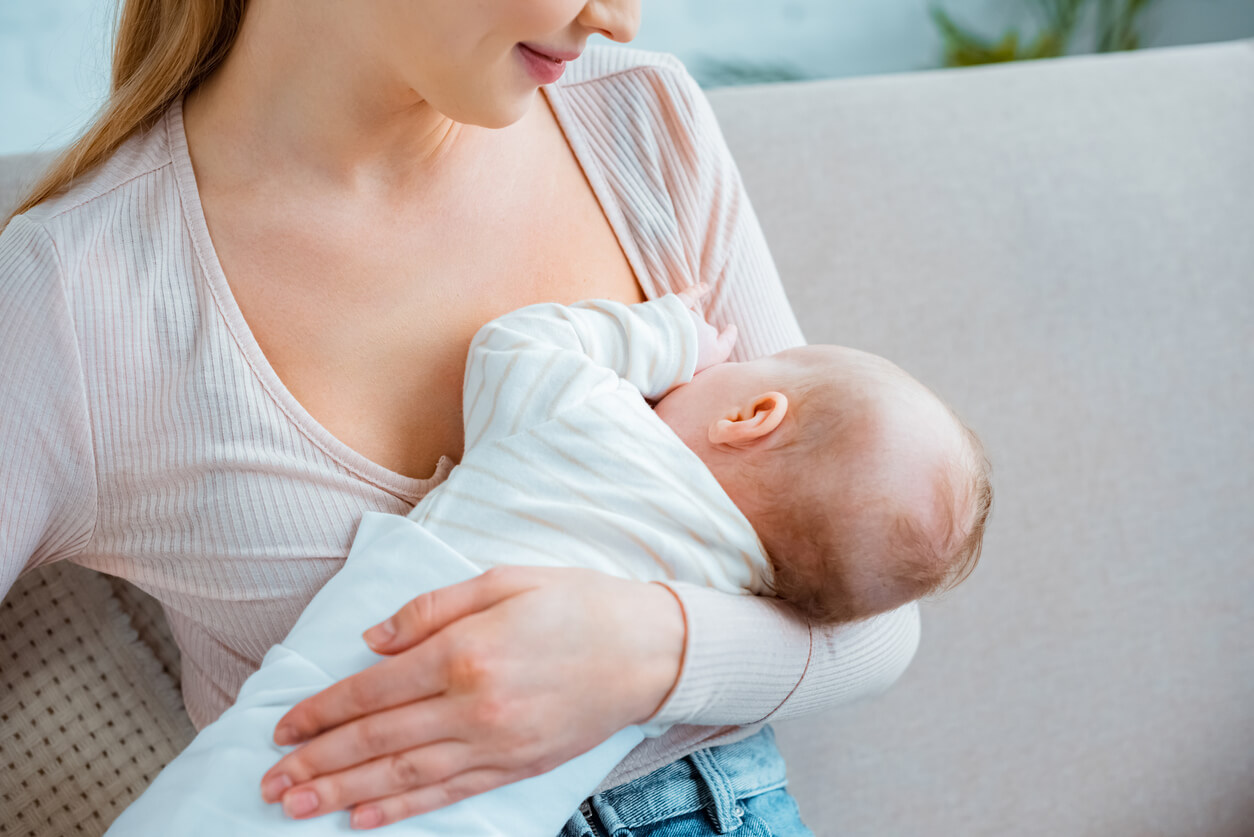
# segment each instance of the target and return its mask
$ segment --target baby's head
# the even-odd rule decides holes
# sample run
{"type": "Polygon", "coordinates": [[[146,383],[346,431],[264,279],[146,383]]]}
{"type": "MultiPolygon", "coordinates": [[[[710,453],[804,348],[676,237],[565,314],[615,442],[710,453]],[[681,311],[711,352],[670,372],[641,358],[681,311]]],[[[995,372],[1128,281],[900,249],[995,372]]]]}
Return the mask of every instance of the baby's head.
{"type": "Polygon", "coordinates": [[[772,562],[772,590],[812,620],[828,624],[862,619],[959,583],[977,563],[991,500],[988,463],[978,440],[942,401],[905,372],[883,358],[848,348],[822,345],[793,349],[750,362],[718,364],[704,371],[657,403],[656,412],[705,463],[756,530],[772,562]]]}

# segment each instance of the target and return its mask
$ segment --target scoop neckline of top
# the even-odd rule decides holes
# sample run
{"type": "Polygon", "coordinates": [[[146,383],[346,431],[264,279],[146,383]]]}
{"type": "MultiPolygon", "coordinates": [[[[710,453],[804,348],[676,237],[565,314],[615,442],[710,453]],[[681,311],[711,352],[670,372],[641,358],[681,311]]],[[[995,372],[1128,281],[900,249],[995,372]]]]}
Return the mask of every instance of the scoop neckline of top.
{"type": "MultiPolygon", "coordinates": [[[[447,455],[442,454],[432,475],[426,479],[409,477],[370,459],[334,436],[313,417],[287,388],[264,355],[229,286],[208,229],[188,148],[183,117],[183,98],[178,96],[166,111],[165,125],[180,202],[196,255],[218,308],[235,343],[265,391],[299,431],[335,462],[363,480],[415,504],[428,492],[442,482],[457,463],[447,455]]],[[[623,234],[624,222],[617,206],[608,200],[608,186],[600,172],[586,160],[583,140],[558,102],[560,96],[553,95],[555,85],[543,85],[540,89],[546,95],[561,129],[628,259],[640,280],[646,278],[630,236],[623,234]]]]}

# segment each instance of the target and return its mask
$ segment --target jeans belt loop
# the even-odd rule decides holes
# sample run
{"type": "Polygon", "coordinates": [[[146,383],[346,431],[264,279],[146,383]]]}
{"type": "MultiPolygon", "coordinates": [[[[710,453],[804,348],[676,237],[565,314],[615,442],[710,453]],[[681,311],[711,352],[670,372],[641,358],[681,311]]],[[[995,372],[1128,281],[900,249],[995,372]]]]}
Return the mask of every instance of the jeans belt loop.
{"type": "Polygon", "coordinates": [[[688,756],[706,785],[711,797],[711,801],[708,812],[717,834],[722,834],[738,829],[743,824],[743,809],[737,804],[735,789],[731,780],[719,765],[716,757],[707,750],[692,751],[688,756]]]}

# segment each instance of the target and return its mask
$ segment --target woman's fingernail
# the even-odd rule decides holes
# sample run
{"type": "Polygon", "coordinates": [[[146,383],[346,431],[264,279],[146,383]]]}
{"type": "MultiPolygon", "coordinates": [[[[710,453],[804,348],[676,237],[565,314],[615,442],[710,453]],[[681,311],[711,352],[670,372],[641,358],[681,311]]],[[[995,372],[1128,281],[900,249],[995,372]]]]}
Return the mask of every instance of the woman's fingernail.
{"type": "Polygon", "coordinates": [[[291,778],[285,774],[279,774],[264,781],[262,785],[262,792],[263,798],[267,803],[278,801],[281,797],[284,791],[293,786],[291,778]]]}
{"type": "Polygon", "coordinates": [[[389,619],[365,631],[364,637],[367,642],[372,645],[381,645],[386,643],[395,636],[396,630],[393,620],[389,619]]]}
{"type": "Polygon", "coordinates": [[[291,817],[300,817],[313,811],[318,807],[319,799],[316,793],[310,790],[304,790],[288,794],[283,800],[284,813],[291,817]]]}
{"type": "Polygon", "coordinates": [[[280,746],[294,745],[299,742],[299,737],[295,729],[290,726],[281,726],[276,729],[274,737],[275,742],[280,746]]]}
{"type": "Polygon", "coordinates": [[[377,808],[373,806],[357,807],[353,810],[350,823],[352,828],[364,829],[377,827],[382,824],[383,818],[382,812],[377,808]]]}

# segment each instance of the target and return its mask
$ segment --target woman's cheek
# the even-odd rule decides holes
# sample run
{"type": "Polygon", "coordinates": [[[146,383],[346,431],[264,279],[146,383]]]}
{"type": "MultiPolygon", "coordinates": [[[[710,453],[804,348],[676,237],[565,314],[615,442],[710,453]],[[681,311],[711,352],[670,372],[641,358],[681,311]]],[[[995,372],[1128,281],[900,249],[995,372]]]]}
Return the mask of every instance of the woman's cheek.
{"type": "MultiPolygon", "coordinates": [[[[517,41],[537,41],[543,43],[553,42],[579,15],[588,0],[499,0],[501,22],[508,20],[517,41]]],[[[552,46],[575,48],[577,44],[565,43],[551,43],[552,46]]]]}

